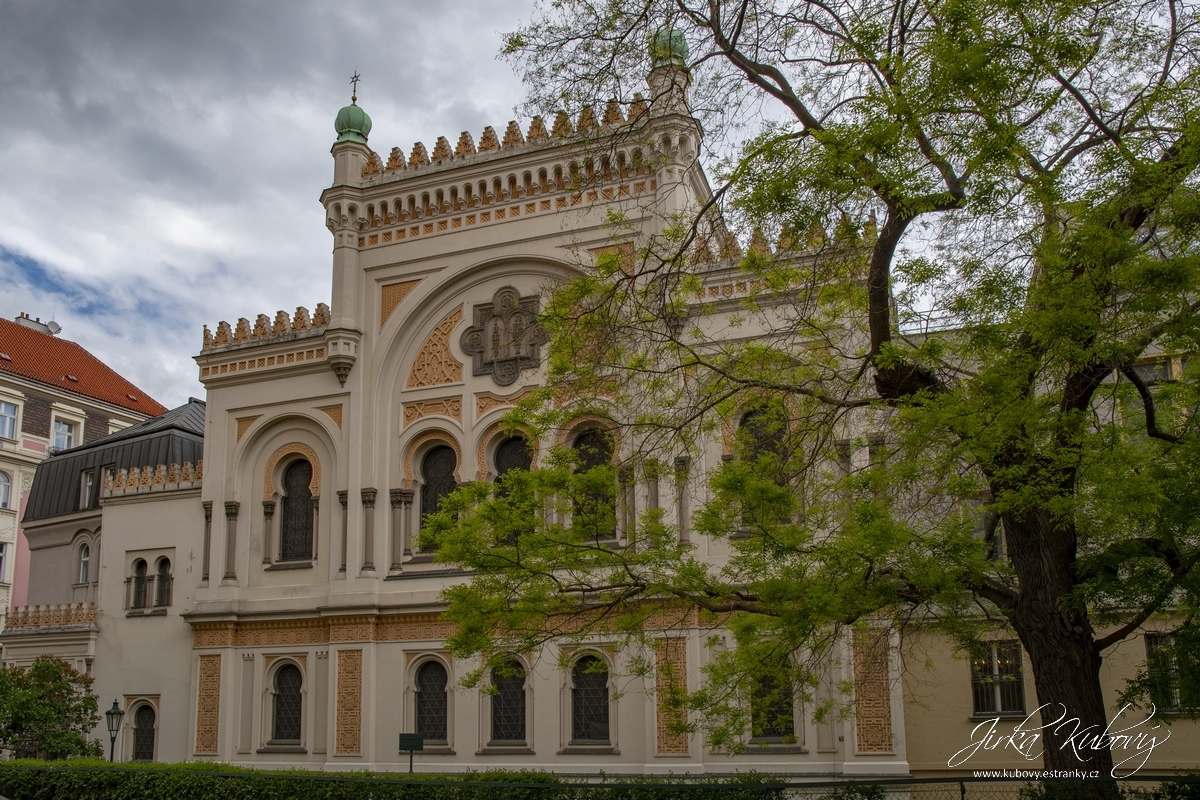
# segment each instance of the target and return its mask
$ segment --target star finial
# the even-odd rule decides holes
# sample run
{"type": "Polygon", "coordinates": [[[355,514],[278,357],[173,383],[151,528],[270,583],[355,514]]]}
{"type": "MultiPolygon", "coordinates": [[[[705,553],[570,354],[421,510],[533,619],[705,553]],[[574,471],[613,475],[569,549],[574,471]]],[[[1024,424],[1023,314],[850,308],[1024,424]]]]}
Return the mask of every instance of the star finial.
{"type": "Polygon", "coordinates": [[[352,104],[356,104],[357,96],[356,98],[357,87],[357,83],[361,80],[361,76],[356,69],[350,80],[352,87],[352,104]]]}

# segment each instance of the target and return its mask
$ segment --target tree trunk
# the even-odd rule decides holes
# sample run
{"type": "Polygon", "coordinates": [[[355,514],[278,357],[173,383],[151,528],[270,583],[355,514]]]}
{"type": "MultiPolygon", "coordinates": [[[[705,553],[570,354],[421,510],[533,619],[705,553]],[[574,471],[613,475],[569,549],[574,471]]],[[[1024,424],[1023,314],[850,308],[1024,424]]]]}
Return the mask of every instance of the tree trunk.
{"type": "MultiPolygon", "coordinates": [[[[1112,752],[1099,741],[1109,724],[1100,679],[1101,656],[1086,611],[1076,607],[1070,595],[1075,583],[1076,534],[1072,524],[1053,519],[1044,509],[1017,516],[1005,516],[1005,528],[1008,546],[1020,588],[1011,622],[1030,659],[1042,721],[1044,767],[1049,770],[1097,772],[1102,779],[1110,779],[1113,765],[1112,752]]],[[[1096,785],[1097,794],[1105,794],[1105,787],[1096,785]]]]}

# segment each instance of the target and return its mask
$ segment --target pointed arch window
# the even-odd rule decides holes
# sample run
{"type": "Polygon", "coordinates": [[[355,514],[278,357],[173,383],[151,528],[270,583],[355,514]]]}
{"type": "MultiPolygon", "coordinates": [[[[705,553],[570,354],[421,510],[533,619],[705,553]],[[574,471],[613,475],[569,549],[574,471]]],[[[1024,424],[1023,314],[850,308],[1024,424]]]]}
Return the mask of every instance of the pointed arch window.
{"type": "Polygon", "coordinates": [[[310,486],[313,472],[311,462],[300,458],[288,465],[283,476],[284,497],[281,502],[280,535],[280,561],[312,560],[313,508],[310,486]]]}
{"type": "Polygon", "coordinates": [[[133,724],[133,744],[132,761],[154,761],[156,725],[156,715],[153,707],[148,704],[143,704],[137,708],[134,714],[133,724]]]}
{"type": "Polygon", "coordinates": [[[421,489],[421,509],[422,527],[426,518],[437,511],[442,499],[456,489],[455,470],[457,466],[457,457],[453,448],[446,445],[439,445],[428,451],[423,458],[421,471],[423,483],[421,489]]]}
{"type": "Polygon", "coordinates": [[[576,661],[572,671],[572,745],[610,745],[608,667],[598,656],[586,655],[576,661]]]}
{"type": "Polygon", "coordinates": [[[416,695],[415,712],[416,732],[423,735],[426,744],[439,745],[443,746],[448,744],[448,701],[447,690],[448,676],[445,667],[437,660],[431,660],[419,666],[416,677],[416,695]]]}
{"type": "Polygon", "coordinates": [[[298,745],[301,741],[302,695],[303,678],[298,666],[289,663],[282,666],[276,673],[274,683],[273,732],[270,744],[298,745]]]}
{"type": "Polygon", "coordinates": [[[527,712],[525,683],[526,675],[523,665],[515,659],[502,668],[495,668],[492,673],[492,682],[496,691],[492,698],[491,731],[490,746],[518,746],[526,744],[526,716],[527,712]]]}

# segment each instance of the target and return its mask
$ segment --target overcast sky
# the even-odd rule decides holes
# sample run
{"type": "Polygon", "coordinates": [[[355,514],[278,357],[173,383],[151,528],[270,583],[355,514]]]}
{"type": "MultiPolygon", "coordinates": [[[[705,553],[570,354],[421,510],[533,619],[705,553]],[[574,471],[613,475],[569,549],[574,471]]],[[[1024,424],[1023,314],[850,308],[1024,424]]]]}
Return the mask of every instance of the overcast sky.
{"type": "Polygon", "coordinates": [[[524,92],[508,64],[496,59],[502,33],[529,19],[532,0],[472,2],[226,2],[222,0],[70,3],[51,0],[0,0],[0,314],[10,319],[22,311],[63,325],[61,336],[78,342],[170,408],[203,393],[192,357],[201,347],[201,325],[330,301],[330,238],[317,197],[332,179],[333,118],[349,98],[349,77],[356,68],[363,75],[358,101],[372,117],[371,146],[381,154],[421,139],[430,149],[440,134],[455,142],[459,131],[471,130],[477,141],[485,124],[502,130],[524,92]]]}

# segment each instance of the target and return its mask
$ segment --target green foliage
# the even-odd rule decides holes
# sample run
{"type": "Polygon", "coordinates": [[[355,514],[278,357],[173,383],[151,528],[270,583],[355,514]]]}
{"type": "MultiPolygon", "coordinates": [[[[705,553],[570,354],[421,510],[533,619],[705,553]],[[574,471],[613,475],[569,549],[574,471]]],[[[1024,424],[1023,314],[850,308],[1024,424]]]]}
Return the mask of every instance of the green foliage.
{"type": "Polygon", "coordinates": [[[495,770],[451,775],[427,774],[316,773],[299,770],[254,770],[204,762],[112,766],[104,763],[80,761],[64,766],[50,766],[34,761],[0,762],[0,795],[15,800],[268,800],[289,800],[300,797],[316,800],[586,800],[768,800],[783,800],[784,790],[753,774],[726,779],[698,779],[684,783],[652,778],[606,778],[601,783],[585,786],[566,784],[552,773],[495,770]]]}
{"type": "MultiPolygon", "coordinates": [[[[472,582],[447,592],[459,655],[537,650],[553,635],[614,637],[626,645],[633,671],[649,669],[652,633],[685,618],[729,633],[714,637],[703,686],[686,698],[691,720],[719,747],[744,747],[766,663],[822,715],[838,705],[817,689],[843,629],[886,622],[902,633],[917,623],[946,632],[964,649],[998,631],[1014,631],[1030,654],[1041,701],[1091,708],[1086,724],[1105,725],[1097,669],[1058,682],[1040,680],[1046,664],[1098,663],[1107,649],[1147,625],[1174,630],[1181,687],[1194,667],[1200,555],[1200,363],[1200,95],[1200,20],[1196,8],[1157,0],[1132,7],[1107,0],[770,3],[723,4],[562,0],[508,40],[508,53],[525,71],[534,102],[552,108],[629,95],[647,68],[644,42],[666,21],[684,33],[692,54],[692,101],[710,140],[758,126],[721,168],[713,207],[659,221],[652,234],[622,218],[610,219],[614,249],[549,299],[542,321],[550,335],[545,386],[509,420],[547,438],[584,413],[609,415],[619,428],[621,464],[585,479],[552,456],[499,495],[480,485],[463,489],[437,523],[444,556],[473,570],[472,582]],[[705,498],[683,533],[656,510],[628,520],[620,547],[594,541],[595,524],[564,521],[616,473],[659,476],[682,455],[705,498]],[[747,291],[735,300],[710,301],[703,281],[713,268],[711,243],[747,291]],[[745,409],[774,407],[766,448],[733,434],[745,409]],[[1169,360],[1170,374],[1149,383],[1138,376],[1145,357],[1169,360]],[[757,244],[744,257],[729,242],[730,230],[757,244]],[[779,236],[772,253],[750,231],[779,236]],[[758,125],[764,104],[773,104],[776,122],[758,125]],[[716,464],[714,441],[734,457],[716,464]]],[[[1149,699],[1149,673],[1130,684],[1129,696],[1149,699]]]]}
{"type": "Polygon", "coordinates": [[[49,656],[40,656],[28,669],[12,666],[0,668],[0,748],[11,752],[26,751],[40,753],[51,759],[103,755],[100,742],[89,740],[88,736],[98,724],[97,699],[89,690],[94,679],[76,671],[65,661],[49,656]]]}

